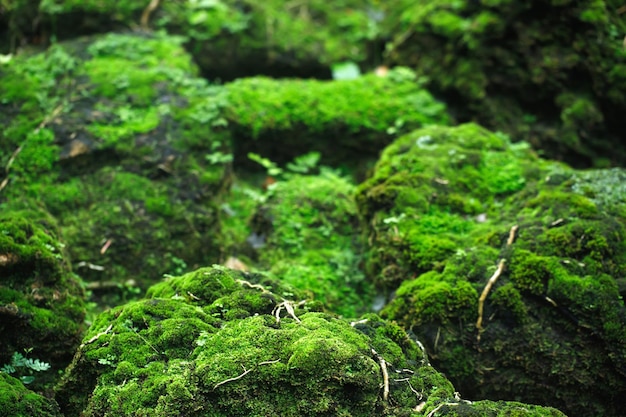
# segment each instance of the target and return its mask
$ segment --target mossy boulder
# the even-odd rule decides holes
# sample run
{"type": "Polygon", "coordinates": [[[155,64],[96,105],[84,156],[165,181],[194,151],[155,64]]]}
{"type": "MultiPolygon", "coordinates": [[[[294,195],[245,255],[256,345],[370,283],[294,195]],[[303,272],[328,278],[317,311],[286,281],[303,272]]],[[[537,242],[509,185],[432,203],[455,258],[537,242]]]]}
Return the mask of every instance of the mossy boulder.
{"type": "Polygon", "coordinates": [[[162,35],[110,34],[102,37],[79,39],[68,43],[55,45],[45,52],[29,57],[21,55],[0,69],[0,118],[5,126],[0,135],[0,163],[8,168],[3,174],[0,201],[3,207],[30,207],[42,205],[56,217],[76,270],[87,280],[122,282],[132,278],[143,289],[164,273],[174,271],[185,263],[189,265],[217,261],[220,253],[214,238],[218,234],[216,205],[220,194],[229,182],[230,163],[229,138],[218,112],[223,103],[222,90],[196,77],[197,70],[190,57],[181,47],[181,39],[162,35]]]}
{"type": "MultiPolygon", "coordinates": [[[[14,354],[21,354],[50,364],[53,370],[61,370],[68,364],[83,335],[83,322],[85,315],[84,295],[80,279],[71,272],[64,245],[59,241],[54,221],[48,216],[39,212],[9,212],[0,214],[0,335],[0,365],[9,365],[14,354]]],[[[37,374],[36,385],[40,388],[54,378],[54,371],[37,374]]],[[[18,374],[23,368],[12,371],[18,374]]]]}
{"type": "Polygon", "coordinates": [[[330,65],[340,61],[373,62],[373,55],[380,50],[380,42],[377,38],[382,17],[381,7],[375,2],[364,3],[359,0],[341,0],[330,4],[317,0],[309,0],[295,4],[279,0],[269,0],[265,2],[224,0],[216,1],[162,2],[155,8],[143,2],[134,0],[114,1],[89,1],[66,0],[50,2],[38,2],[12,0],[2,3],[7,10],[4,20],[8,27],[7,34],[14,39],[13,45],[7,43],[0,46],[5,50],[18,44],[50,41],[50,36],[59,39],[135,27],[167,31],[187,37],[190,48],[206,75],[227,79],[260,74],[283,75],[330,78],[330,65]]]}
{"type": "Polygon", "coordinates": [[[371,229],[370,269],[381,286],[398,291],[381,314],[416,333],[423,340],[434,365],[446,373],[463,393],[472,398],[509,399],[551,405],[575,415],[621,415],[621,395],[626,389],[626,312],[620,286],[626,267],[623,196],[613,189],[625,176],[622,170],[576,171],[559,164],[542,161],[520,145],[511,145],[502,137],[473,125],[465,125],[454,128],[431,128],[417,131],[399,139],[385,150],[372,178],[362,185],[356,200],[371,229]]]}
{"type": "MultiPolygon", "coordinates": [[[[474,406],[455,397],[454,388],[442,375],[429,366],[419,345],[397,326],[372,315],[352,323],[324,313],[311,311],[302,300],[284,298],[285,291],[278,283],[270,284],[260,275],[214,267],[201,269],[183,276],[172,278],[152,288],[148,294],[152,298],[127,304],[100,315],[86,336],[57,393],[57,399],[65,416],[142,416],[166,416],[182,414],[192,416],[307,416],[340,415],[366,416],[381,415],[409,416],[417,406],[424,413],[448,407],[450,416],[454,407],[473,410],[474,406]],[[383,389],[382,362],[390,377],[387,395],[383,389]]],[[[522,416],[547,415],[562,416],[555,410],[511,404],[493,405],[489,408],[519,409],[522,416]]]]}
{"type": "Polygon", "coordinates": [[[316,175],[296,175],[273,184],[264,203],[260,204],[251,222],[251,234],[247,240],[255,245],[258,266],[292,287],[308,292],[309,297],[322,301],[327,308],[336,313],[349,317],[355,317],[371,309],[372,289],[362,270],[362,254],[365,244],[362,240],[354,197],[355,187],[347,178],[341,177],[329,171],[316,175]]]}
{"type": "Polygon", "coordinates": [[[542,1],[445,1],[437,0],[417,1],[400,0],[387,3],[385,29],[392,37],[385,51],[387,62],[408,66],[430,79],[429,88],[442,95],[461,121],[476,120],[487,127],[509,133],[516,140],[526,140],[552,158],[563,159],[578,166],[624,165],[626,156],[622,143],[621,116],[626,108],[626,100],[623,93],[626,80],[626,53],[623,47],[623,39],[626,23],[619,11],[622,4],[612,1],[583,0],[546,2],[542,1]]]}
{"type": "Polygon", "coordinates": [[[238,162],[245,160],[248,152],[255,152],[276,162],[285,163],[300,155],[313,151],[321,152],[323,163],[335,165],[346,164],[368,157],[377,157],[381,149],[399,135],[419,127],[435,124],[446,125],[449,121],[444,105],[433,98],[431,94],[421,87],[413,72],[405,68],[398,68],[383,76],[368,74],[355,79],[332,81],[285,79],[278,80],[262,77],[242,79],[226,85],[229,103],[224,114],[230,125],[236,142],[235,157],[238,162]]]}
{"type": "Polygon", "coordinates": [[[57,404],[52,400],[28,390],[19,380],[4,373],[0,372],[0,410],[0,415],[8,417],[29,417],[33,416],[50,417],[63,417],[57,404]]]}

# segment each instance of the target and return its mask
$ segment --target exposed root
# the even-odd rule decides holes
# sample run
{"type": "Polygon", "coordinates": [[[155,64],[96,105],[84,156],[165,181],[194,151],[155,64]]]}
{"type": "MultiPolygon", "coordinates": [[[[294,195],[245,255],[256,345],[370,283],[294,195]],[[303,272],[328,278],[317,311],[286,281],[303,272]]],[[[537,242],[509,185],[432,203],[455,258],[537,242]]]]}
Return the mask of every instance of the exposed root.
{"type": "Polygon", "coordinates": [[[270,291],[266,289],[262,286],[258,284],[253,284],[248,281],[240,279],[237,279],[236,282],[241,285],[244,286],[244,285],[249,287],[253,289],[258,289],[262,291],[262,293],[271,293],[270,291]]]}
{"type": "Polygon", "coordinates": [[[288,315],[292,317],[297,323],[301,323],[300,319],[296,316],[294,307],[298,307],[305,304],[307,302],[304,300],[297,303],[287,300],[282,299],[284,301],[278,304],[271,313],[276,317],[277,323],[280,323],[280,315],[283,308],[287,311],[288,315]]]}
{"type": "Polygon", "coordinates": [[[380,365],[383,377],[383,401],[388,401],[389,393],[389,377],[386,362],[383,357],[379,354],[372,348],[371,351],[374,356],[378,361],[380,365]]]}
{"type": "Polygon", "coordinates": [[[261,362],[254,367],[246,370],[246,368],[242,366],[243,370],[244,369],[243,373],[235,377],[231,378],[229,378],[218,383],[213,387],[213,391],[214,390],[218,387],[224,384],[238,380],[242,378],[246,375],[254,370],[259,366],[264,365],[277,363],[281,360],[279,359],[276,360],[268,361],[261,362]]]}
{"type": "Polygon", "coordinates": [[[482,325],[483,317],[484,303],[492,287],[500,276],[504,270],[505,264],[505,259],[501,259],[496,270],[485,286],[479,299],[478,308],[478,318],[476,323],[476,327],[478,331],[477,337],[477,341],[480,342],[481,334],[483,330],[482,325]]]}

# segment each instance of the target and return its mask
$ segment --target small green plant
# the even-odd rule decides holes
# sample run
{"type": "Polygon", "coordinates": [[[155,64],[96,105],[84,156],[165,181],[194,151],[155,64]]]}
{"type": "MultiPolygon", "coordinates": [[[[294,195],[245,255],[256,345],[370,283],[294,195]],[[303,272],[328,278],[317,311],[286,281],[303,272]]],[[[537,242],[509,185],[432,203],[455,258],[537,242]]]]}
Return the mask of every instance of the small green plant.
{"type": "Polygon", "coordinates": [[[31,384],[35,379],[32,372],[39,372],[48,370],[50,367],[50,363],[43,362],[38,359],[33,359],[25,357],[33,350],[30,348],[25,350],[25,355],[15,351],[11,358],[11,363],[1,366],[0,371],[14,376],[20,379],[25,384],[31,384]]]}

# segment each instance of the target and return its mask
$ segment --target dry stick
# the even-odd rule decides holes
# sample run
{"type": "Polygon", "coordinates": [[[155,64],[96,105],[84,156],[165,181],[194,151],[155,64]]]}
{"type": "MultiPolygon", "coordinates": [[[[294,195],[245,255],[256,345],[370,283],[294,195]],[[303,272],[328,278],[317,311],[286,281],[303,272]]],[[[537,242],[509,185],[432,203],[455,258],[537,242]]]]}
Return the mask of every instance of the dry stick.
{"type": "Polygon", "coordinates": [[[484,303],[488,295],[491,288],[497,280],[503,271],[505,266],[505,259],[501,259],[499,263],[497,269],[487,283],[479,299],[478,312],[478,318],[476,324],[478,331],[477,340],[479,343],[482,331],[483,311],[484,307],[484,303]]]}
{"type": "Polygon", "coordinates": [[[386,362],[383,357],[379,354],[373,349],[370,349],[379,362],[381,369],[383,377],[383,400],[386,401],[388,400],[389,392],[389,377],[386,362]]]}
{"type": "Polygon", "coordinates": [[[148,28],[150,16],[155,9],[159,7],[160,0],[151,0],[147,7],[144,10],[141,17],[140,22],[142,29],[147,30],[148,28]]]}
{"type": "Polygon", "coordinates": [[[216,384],[213,388],[214,391],[218,386],[219,386],[229,382],[235,381],[242,378],[244,376],[255,369],[259,366],[263,365],[276,363],[280,361],[280,359],[276,359],[278,360],[267,361],[261,362],[255,366],[255,367],[248,370],[246,370],[243,366],[244,372],[236,377],[230,378],[220,382],[216,384]]]}
{"type": "MultiPolygon", "coordinates": [[[[480,342],[481,334],[483,330],[482,326],[484,306],[484,303],[492,287],[498,279],[504,270],[506,259],[501,259],[495,272],[490,278],[487,283],[479,299],[478,312],[478,318],[476,323],[476,327],[478,331],[477,338],[477,342],[480,342]]],[[[519,227],[518,225],[513,225],[510,230],[506,245],[511,246],[514,242],[516,235],[516,233],[519,227]]]]}

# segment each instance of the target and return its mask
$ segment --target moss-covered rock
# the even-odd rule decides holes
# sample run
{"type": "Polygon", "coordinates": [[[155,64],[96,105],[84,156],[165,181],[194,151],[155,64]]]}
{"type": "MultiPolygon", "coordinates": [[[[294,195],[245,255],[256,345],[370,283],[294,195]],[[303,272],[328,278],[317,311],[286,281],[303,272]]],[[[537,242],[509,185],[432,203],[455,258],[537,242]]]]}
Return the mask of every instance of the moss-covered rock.
{"type": "Polygon", "coordinates": [[[58,220],[76,270],[88,280],[123,282],[131,278],[143,288],[164,273],[174,271],[184,263],[191,265],[217,261],[219,253],[215,237],[218,232],[215,204],[220,193],[228,184],[230,160],[229,139],[219,114],[223,100],[220,89],[196,77],[196,67],[180,45],[181,39],[163,36],[109,34],[98,38],[81,39],[52,47],[44,53],[30,57],[20,56],[1,68],[0,95],[0,119],[5,127],[0,134],[0,163],[8,168],[3,173],[0,203],[5,208],[44,205],[58,220]]]}
{"type": "Polygon", "coordinates": [[[421,1],[398,0],[386,3],[387,21],[385,31],[391,34],[392,40],[387,44],[386,59],[390,63],[408,66],[430,79],[429,87],[445,96],[448,103],[462,121],[476,120],[488,127],[510,133],[515,140],[524,139],[553,158],[564,159],[578,166],[624,164],[626,156],[622,143],[621,117],[626,108],[626,100],[623,93],[626,80],[626,54],[622,45],[626,22],[618,10],[622,5],[616,1],[588,0],[564,1],[527,1],[522,3],[508,0],[460,1],[431,0],[421,1]]]}
{"type": "Polygon", "coordinates": [[[51,417],[63,417],[57,404],[52,400],[28,390],[19,380],[4,373],[0,372],[0,401],[1,415],[9,417],[28,417],[32,416],[51,417]]]}
{"type": "Polygon", "coordinates": [[[371,74],[351,80],[330,81],[308,80],[278,80],[262,77],[243,79],[226,85],[229,103],[224,115],[230,123],[236,143],[235,156],[238,161],[245,159],[248,151],[256,152],[276,162],[287,162],[297,156],[313,151],[321,152],[324,163],[345,164],[367,157],[376,157],[382,148],[398,135],[426,125],[437,124],[446,125],[449,121],[444,105],[434,99],[425,89],[421,88],[413,72],[405,68],[396,68],[383,77],[371,74]]]}
{"type": "MultiPolygon", "coordinates": [[[[69,0],[43,1],[7,0],[2,4],[7,10],[4,20],[10,28],[6,33],[15,39],[12,45],[46,41],[52,36],[59,39],[134,27],[161,29],[187,37],[189,48],[193,52],[204,72],[210,76],[225,79],[261,74],[301,76],[330,77],[330,65],[340,61],[373,62],[373,56],[380,51],[379,26],[383,16],[380,5],[376,1],[346,0],[336,1],[331,5],[321,0],[307,0],[296,4],[280,0],[270,0],[260,3],[252,0],[238,1],[231,0],[175,2],[160,2],[156,8],[138,0],[109,1],[89,0],[85,1],[69,0]]],[[[9,49],[10,44],[3,44],[3,50],[9,49]]]]}
{"type": "Polygon", "coordinates": [[[578,415],[621,415],[619,394],[626,389],[626,311],[619,286],[626,268],[625,234],[623,196],[612,189],[625,176],[621,170],[582,172],[541,160],[519,145],[511,145],[503,138],[471,124],[452,128],[434,128],[417,131],[399,139],[385,150],[372,178],[361,185],[356,201],[371,229],[370,269],[381,286],[397,289],[395,297],[381,313],[415,332],[423,341],[435,366],[444,371],[464,394],[472,398],[509,399],[551,405],[578,415]],[[490,278],[493,286],[487,289],[490,278]]]}
{"type": "MultiPolygon", "coordinates": [[[[13,355],[28,352],[28,356],[49,363],[54,371],[63,369],[69,362],[82,337],[85,313],[84,294],[78,278],[71,272],[64,245],[58,241],[55,222],[44,214],[33,212],[10,212],[0,214],[0,335],[0,365],[10,365],[13,355]]],[[[55,375],[53,371],[37,374],[36,387],[41,387],[52,380],[55,375]]],[[[19,366],[12,371],[17,375],[26,368],[19,366]]]]}
{"type": "Polygon", "coordinates": [[[364,248],[354,198],[355,186],[346,179],[330,172],[324,172],[319,175],[298,175],[272,185],[267,200],[260,205],[252,219],[250,240],[254,238],[259,268],[268,272],[290,286],[308,292],[312,298],[322,301],[327,308],[336,313],[352,318],[370,309],[372,301],[372,287],[366,282],[362,267],[362,253],[364,248]]]}
{"type": "MultiPolygon", "coordinates": [[[[441,415],[453,415],[453,409],[474,410],[475,406],[459,399],[450,382],[428,364],[421,347],[397,326],[371,314],[353,324],[324,313],[310,311],[297,299],[287,300],[284,288],[275,283],[269,292],[261,276],[214,267],[201,269],[183,276],[172,278],[152,288],[147,295],[155,298],[130,303],[100,315],[86,336],[57,393],[57,398],[65,416],[166,416],[175,415],[204,416],[319,416],[340,415],[363,416],[386,415],[407,416],[439,410],[441,415]],[[390,377],[385,385],[384,372],[390,377]]],[[[520,416],[562,415],[554,410],[511,404],[490,404],[475,409],[517,409],[520,416]]]]}

